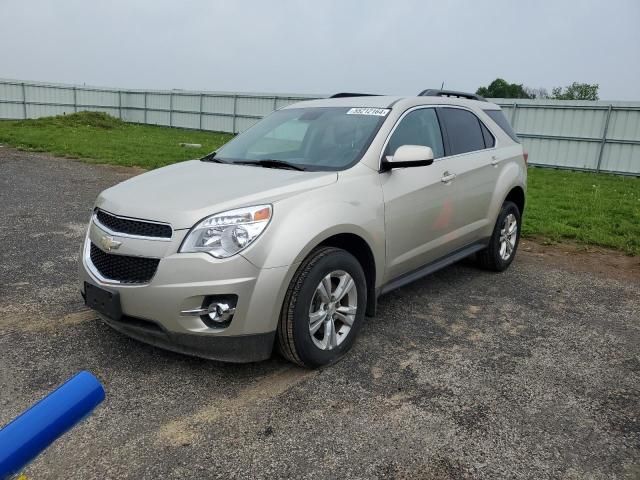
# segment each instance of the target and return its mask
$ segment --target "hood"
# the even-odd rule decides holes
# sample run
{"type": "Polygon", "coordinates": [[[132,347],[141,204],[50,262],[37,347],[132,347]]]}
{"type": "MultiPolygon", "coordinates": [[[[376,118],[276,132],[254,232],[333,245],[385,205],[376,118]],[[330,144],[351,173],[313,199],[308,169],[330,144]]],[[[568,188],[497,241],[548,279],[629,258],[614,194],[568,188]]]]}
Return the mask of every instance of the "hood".
{"type": "Polygon", "coordinates": [[[118,215],[170,223],[174,229],[183,229],[190,228],[198,221],[205,217],[228,209],[257,204],[274,202],[281,198],[329,185],[337,181],[337,172],[310,172],[237,165],[230,165],[192,160],[171,165],[139,175],[106,190],[101,193],[96,202],[97,207],[118,215]]]}

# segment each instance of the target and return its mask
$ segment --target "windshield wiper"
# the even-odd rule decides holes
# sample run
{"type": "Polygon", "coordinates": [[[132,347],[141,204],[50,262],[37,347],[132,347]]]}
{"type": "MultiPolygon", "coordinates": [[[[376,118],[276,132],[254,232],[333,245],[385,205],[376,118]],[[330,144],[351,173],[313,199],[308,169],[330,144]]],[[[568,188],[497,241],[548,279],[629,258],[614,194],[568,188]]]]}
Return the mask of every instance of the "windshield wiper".
{"type": "Polygon", "coordinates": [[[200,159],[202,161],[219,163],[224,164],[230,163],[228,162],[219,158],[215,158],[217,152],[213,152],[205,156],[200,159]]]}
{"type": "Polygon", "coordinates": [[[281,160],[273,159],[260,159],[262,160],[250,161],[236,161],[232,163],[238,164],[249,165],[253,164],[261,166],[267,168],[279,168],[296,170],[303,171],[307,169],[302,166],[285,161],[281,160]]]}

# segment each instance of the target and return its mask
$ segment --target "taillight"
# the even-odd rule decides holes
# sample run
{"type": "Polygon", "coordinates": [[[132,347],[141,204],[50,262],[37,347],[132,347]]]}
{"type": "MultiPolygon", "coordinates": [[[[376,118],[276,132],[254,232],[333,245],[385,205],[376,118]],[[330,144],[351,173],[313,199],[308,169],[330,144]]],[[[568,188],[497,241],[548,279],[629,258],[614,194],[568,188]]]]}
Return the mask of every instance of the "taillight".
{"type": "Polygon", "coordinates": [[[528,152],[524,151],[523,154],[524,159],[526,166],[528,163],[528,159],[529,155],[528,152]]]}

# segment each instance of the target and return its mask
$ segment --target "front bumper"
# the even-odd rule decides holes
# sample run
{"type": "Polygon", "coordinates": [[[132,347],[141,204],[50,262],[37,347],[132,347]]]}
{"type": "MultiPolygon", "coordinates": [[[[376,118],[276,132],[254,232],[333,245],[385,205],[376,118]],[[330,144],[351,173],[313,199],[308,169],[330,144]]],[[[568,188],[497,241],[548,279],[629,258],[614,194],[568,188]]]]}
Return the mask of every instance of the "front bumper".
{"type": "Polygon", "coordinates": [[[84,281],[105,289],[118,292],[123,318],[116,320],[100,315],[105,322],[116,330],[139,340],[170,350],[217,360],[240,362],[264,360],[271,355],[280,311],[291,269],[287,267],[260,269],[240,255],[225,259],[216,259],[204,253],[176,253],[187,231],[174,231],[174,237],[169,243],[110,235],[122,244],[118,254],[145,256],[154,256],[160,259],[156,272],[150,282],[142,285],[113,283],[97,274],[87,253],[88,241],[100,246],[100,240],[106,233],[93,223],[89,229],[79,264],[80,289],[84,292],[84,281]],[[184,316],[179,312],[201,308],[204,298],[216,295],[237,295],[236,311],[229,325],[223,328],[204,322],[200,317],[184,316]]]}
{"type": "Polygon", "coordinates": [[[112,328],[130,337],[148,344],[168,350],[180,353],[213,360],[241,363],[255,362],[267,359],[271,356],[275,338],[275,331],[265,333],[234,336],[208,335],[195,335],[191,333],[179,333],[166,330],[158,323],[124,316],[121,320],[116,321],[99,314],[102,320],[112,328]]]}

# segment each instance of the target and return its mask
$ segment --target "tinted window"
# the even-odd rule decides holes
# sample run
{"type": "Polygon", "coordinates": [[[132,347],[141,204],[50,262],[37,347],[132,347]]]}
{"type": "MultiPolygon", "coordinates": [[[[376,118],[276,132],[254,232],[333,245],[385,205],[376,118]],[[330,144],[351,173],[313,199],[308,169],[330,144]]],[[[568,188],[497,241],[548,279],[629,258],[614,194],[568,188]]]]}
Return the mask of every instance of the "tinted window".
{"type": "Polygon", "coordinates": [[[441,110],[443,120],[446,126],[449,143],[451,151],[449,155],[455,155],[473,151],[481,150],[485,148],[485,143],[479,121],[475,115],[466,110],[454,108],[444,108],[441,110]]]}
{"type": "Polygon", "coordinates": [[[495,146],[495,140],[492,134],[491,133],[484,124],[480,123],[486,149],[487,148],[491,148],[495,146]]]}
{"type": "Polygon", "coordinates": [[[517,143],[520,143],[520,141],[504,114],[501,110],[483,110],[504,132],[517,143]]]}
{"type": "Polygon", "coordinates": [[[390,156],[394,154],[398,147],[405,145],[419,145],[431,147],[434,154],[434,158],[438,158],[444,156],[444,150],[441,132],[437,116],[433,108],[413,110],[403,118],[394,131],[390,139],[385,152],[385,156],[390,156]]]}

